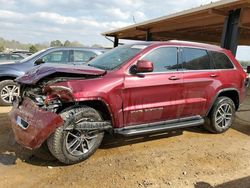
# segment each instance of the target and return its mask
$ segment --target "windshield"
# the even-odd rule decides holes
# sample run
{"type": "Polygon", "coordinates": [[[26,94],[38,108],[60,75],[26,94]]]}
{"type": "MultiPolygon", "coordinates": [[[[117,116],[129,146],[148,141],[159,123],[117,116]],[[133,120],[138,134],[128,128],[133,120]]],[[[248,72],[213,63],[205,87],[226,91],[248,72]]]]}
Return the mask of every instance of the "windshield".
{"type": "Polygon", "coordinates": [[[89,62],[88,65],[91,66],[105,70],[112,70],[120,66],[127,61],[133,57],[142,50],[148,46],[146,45],[125,45],[113,49],[97,57],[89,62]]]}
{"type": "Polygon", "coordinates": [[[40,55],[41,54],[48,49],[44,49],[44,50],[39,51],[33,54],[32,55],[25,58],[18,62],[21,62],[22,63],[30,60],[36,56],[40,55]]]}

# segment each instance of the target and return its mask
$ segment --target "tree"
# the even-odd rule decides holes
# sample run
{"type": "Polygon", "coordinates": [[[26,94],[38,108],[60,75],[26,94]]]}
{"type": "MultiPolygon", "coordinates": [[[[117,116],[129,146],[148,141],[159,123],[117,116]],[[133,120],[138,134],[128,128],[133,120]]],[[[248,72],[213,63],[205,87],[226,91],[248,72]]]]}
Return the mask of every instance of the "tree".
{"type": "Polygon", "coordinates": [[[0,48],[0,52],[3,52],[5,50],[4,46],[1,45],[0,48]]]}
{"type": "Polygon", "coordinates": [[[66,47],[70,47],[71,46],[71,42],[68,40],[67,39],[64,43],[65,48],[66,47]]]}
{"type": "Polygon", "coordinates": [[[55,40],[50,42],[50,47],[62,47],[63,45],[61,41],[59,40],[55,40]]]}
{"type": "Polygon", "coordinates": [[[85,45],[83,45],[77,41],[73,41],[72,43],[71,41],[71,47],[83,47],[85,45]]]}
{"type": "Polygon", "coordinates": [[[93,46],[92,44],[92,48],[102,48],[102,46],[98,44],[94,44],[93,46]]]}
{"type": "Polygon", "coordinates": [[[37,46],[31,45],[29,48],[29,52],[31,53],[35,53],[39,50],[35,47],[37,46]]]}

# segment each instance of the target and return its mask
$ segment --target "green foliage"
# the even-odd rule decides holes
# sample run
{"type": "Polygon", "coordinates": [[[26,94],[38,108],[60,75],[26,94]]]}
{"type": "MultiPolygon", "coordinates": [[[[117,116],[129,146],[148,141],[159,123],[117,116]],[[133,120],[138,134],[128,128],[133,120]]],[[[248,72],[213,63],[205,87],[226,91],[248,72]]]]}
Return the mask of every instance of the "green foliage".
{"type": "Polygon", "coordinates": [[[77,41],[73,41],[71,42],[70,43],[70,47],[84,47],[84,45],[83,45],[77,41]]]}
{"type": "Polygon", "coordinates": [[[102,46],[98,44],[94,44],[93,46],[92,44],[92,48],[102,48],[102,46]]]}
{"type": "Polygon", "coordinates": [[[63,46],[66,47],[70,47],[71,46],[71,42],[68,40],[65,41],[63,46]]]}
{"type": "Polygon", "coordinates": [[[0,45],[0,52],[3,52],[5,48],[4,47],[3,45],[0,45]]]}
{"type": "MultiPolygon", "coordinates": [[[[20,43],[19,41],[11,40],[6,40],[0,37],[0,51],[3,51],[7,48],[14,50],[18,49],[19,50],[28,50],[32,52],[33,53],[49,47],[63,47],[61,46],[70,47],[84,47],[86,46],[82,44],[77,41],[71,41],[67,40],[63,42],[62,42],[59,40],[53,40],[49,43],[38,43],[34,44],[28,43],[20,43]]],[[[95,47],[97,48],[101,47],[101,45],[95,44],[91,47],[95,47]]]]}
{"type": "Polygon", "coordinates": [[[29,50],[29,47],[32,45],[33,45],[38,49],[36,50],[41,50],[45,48],[48,48],[48,44],[44,43],[45,44],[35,44],[35,45],[33,44],[27,43],[29,44],[20,43],[19,41],[11,40],[6,40],[0,37],[0,48],[2,45],[5,49],[7,48],[15,50],[17,49],[22,50],[29,50]]]}
{"type": "Polygon", "coordinates": [[[29,52],[34,53],[36,53],[38,50],[35,45],[31,45],[29,48],[29,52]]]}
{"type": "Polygon", "coordinates": [[[63,45],[61,41],[59,40],[54,40],[50,42],[50,47],[62,47],[63,45]]]}

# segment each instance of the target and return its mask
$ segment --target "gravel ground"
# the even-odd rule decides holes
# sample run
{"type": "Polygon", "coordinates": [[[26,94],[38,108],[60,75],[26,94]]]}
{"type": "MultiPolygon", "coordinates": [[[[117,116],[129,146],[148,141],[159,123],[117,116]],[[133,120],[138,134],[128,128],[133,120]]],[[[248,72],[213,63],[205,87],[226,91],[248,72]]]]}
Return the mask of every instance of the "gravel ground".
{"type": "Polygon", "coordinates": [[[200,127],[192,128],[143,137],[123,138],[116,138],[106,135],[100,149],[88,160],[79,164],[69,166],[65,166],[56,161],[47,161],[52,158],[47,155],[41,156],[43,159],[39,158],[33,155],[39,151],[30,151],[23,148],[15,142],[11,131],[7,114],[11,107],[0,107],[0,175],[0,187],[58,187],[130,187],[184,187],[207,188],[215,187],[222,188],[250,188],[250,91],[248,97],[237,113],[237,117],[232,129],[223,134],[218,135],[209,133],[200,127]]]}

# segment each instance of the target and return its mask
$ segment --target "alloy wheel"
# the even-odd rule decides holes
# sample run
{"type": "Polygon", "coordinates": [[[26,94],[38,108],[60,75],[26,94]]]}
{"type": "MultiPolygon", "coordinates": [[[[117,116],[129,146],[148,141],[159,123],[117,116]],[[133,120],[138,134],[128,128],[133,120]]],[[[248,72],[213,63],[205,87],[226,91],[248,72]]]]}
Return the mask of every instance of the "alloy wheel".
{"type": "Polygon", "coordinates": [[[19,96],[19,86],[15,85],[7,85],[3,87],[0,94],[2,100],[6,103],[12,103],[12,102],[15,98],[19,96]]]}
{"type": "Polygon", "coordinates": [[[228,104],[222,104],[218,109],[216,113],[215,120],[216,124],[221,127],[224,128],[230,126],[232,119],[233,114],[233,110],[231,106],[228,104]]]}

